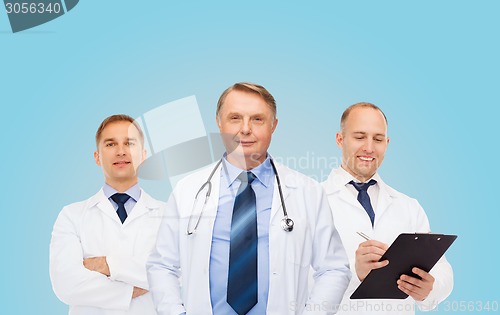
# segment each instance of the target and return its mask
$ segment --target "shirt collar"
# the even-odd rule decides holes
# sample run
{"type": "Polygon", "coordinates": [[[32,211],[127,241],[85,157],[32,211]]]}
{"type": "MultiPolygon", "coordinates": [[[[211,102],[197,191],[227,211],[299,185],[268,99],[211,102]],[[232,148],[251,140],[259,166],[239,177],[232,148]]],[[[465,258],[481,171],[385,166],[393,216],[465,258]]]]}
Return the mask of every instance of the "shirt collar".
{"type": "MultiPolygon", "coordinates": [[[[273,178],[274,172],[270,160],[270,155],[267,155],[265,161],[256,167],[250,170],[256,177],[260,183],[261,183],[267,188],[270,184],[273,178]]],[[[223,170],[222,174],[226,177],[227,181],[227,187],[229,188],[240,174],[247,171],[239,168],[230,163],[227,159],[226,153],[224,154],[223,161],[223,170]]]]}
{"type": "MultiPolygon", "coordinates": [[[[357,183],[360,183],[360,181],[353,176],[343,168],[340,165],[339,169],[339,173],[341,180],[342,185],[348,185],[351,180],[357,183]]],[[[366,181],[367,182],[368,182],[372,179],[376,180],[378,184],[379,181],[380,183],[380,177],[377,172],[371,178],[366,181]]]]}
{"type": "MultiPolygon", "coordinates": [[[[138,184],[135,184],[135,185],[131,187],[126,191],[124,193],[128,194],[136,203],[138,201],[141,195],[141,190],[138,184]]],[[[113,195],[118,192],[118,191],[106,183],[105,183],[103,187],[103,191],[105,195],[108,199],[113,195]]]]}

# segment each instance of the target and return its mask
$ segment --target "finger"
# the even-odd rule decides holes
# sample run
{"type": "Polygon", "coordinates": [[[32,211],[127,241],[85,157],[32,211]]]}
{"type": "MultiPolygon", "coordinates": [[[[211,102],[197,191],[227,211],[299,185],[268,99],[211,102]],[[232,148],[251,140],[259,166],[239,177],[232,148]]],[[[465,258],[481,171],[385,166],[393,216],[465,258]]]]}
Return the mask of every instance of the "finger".
{"type": "Polygon", "coordinates": [[[384,260],[380,262],[377,262],[373,263],[370,265],[371,269],[378,269],[386,266],[390,263],[389,262],[388,260],[384,260]]]}
{"type": "Polygon", "coordinates": [[[398,289],[410,296],[415,300],[420,301],[422,301],[425,297],[422,293],[422,292],[418,290],[418,288],[404,281],[400,280],[397,281],[398,287],[398,289]]]}
{"type": "Polygon", "coordinates": [[[404,278],[403,276],[397,281],[398,285],[412,292],[420,292],[421,294],[421,280],[418,280],[418,279],[406,276],[404,278]]]}
{"type": "Polygon", "coordinates": [[[404,281],[416,286],[426,289],[432,289],[434,281],[434,277],[431,275],[427,273],[424,272],[419,275],[422,279],[419,279],[415,277],[407,275],[402,275],[400,276],[400,280],[404,281]]]}
{"type": "Polygon", "coordinates": [[[388,245],[384,243],[374,240],[370,240],[360,243],[359,247],[375,247],[379,248],[385,252],[388,248],[388,245]]]}
{"type": "Polygon", "coordinates": [[[401,282],[402,280],[402,285],[406,287],[408,289],[414,292],[416,292],[424,297],[428,295],[432,289],[433,287],[433,283],[425,281],[412,277],[405,275],[400,278],[401,282]]]}
{"type": "Polygon", "coordinates": [[[431,276],[426,278],[420,279],[406,275],[402,275],[400,278],[400,285],[413,292],[417,295],[419,300],[423,300],[425,298],[429,295],[433,288],[434,278],[431,276]]]}
{"type": "Polygon", "coordinates": [[[380,248],[381,247],[372,246],[368,246],[366,247],[360,247],[356,250],[356,254],[359,255],[375,254],[379,256],[380,257],[385,254],[386,251],[380,248]]]}
{"type": "Polygon", "coordinates": [[[429,282],[433,283],[435,279],[434,278],[432,275],[425,271],[419,268],[415,267],[412,270],[412,272],[421,277],[424,282],[429,282]]]}
{"type": "Polygon", "coordinates": [[[377,254],[365,254],[367,255],[362,255],[360,258],[361,261],[368,263],[374,263],[379,261],[382,256],[377,254]]]}

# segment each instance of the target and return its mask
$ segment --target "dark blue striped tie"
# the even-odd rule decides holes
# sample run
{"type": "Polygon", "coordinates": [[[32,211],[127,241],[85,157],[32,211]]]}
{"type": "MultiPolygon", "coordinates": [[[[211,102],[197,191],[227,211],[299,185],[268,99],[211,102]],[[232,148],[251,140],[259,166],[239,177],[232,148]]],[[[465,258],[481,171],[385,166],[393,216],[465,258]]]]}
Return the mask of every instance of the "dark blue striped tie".
{"type": "Polygon", "coordinates": [[[373,179],[366,183],[355,183],[354,181],[350,181],[349,184],[351,184],[355,187],[358,192],[357,200],[358,200],[365,210],[369,216],[373,227],[374,222],[375,214],[371,204],[370,198],[367,192],[367,189],[372,185],[376,184],[378,182],[377,181],[373,179]]]}
{"type": "Polygon", "coordinates": [[[229,269],[227,291],[227,303],[234,309],[237,314],[242,315],[248,313],[258,301],[257,295],[258,290],[257,285],[257,226],[256,203],[255,194],[251,186],[252,181],[256,178],[252,172],[243,172],[238,178],[242,181],[234,205],[231,225],[230,242],[229,269]]]}
{"type": "Polygon", "coordinates": [[[127,217],[127,213],[125,208],[124,205],[130,197],[128,194],[122,193],[115,193],[115,194],[111,196],[111,198],[118,206],[117,213],[122,223],[123,225],[123,223],[127,217]]]}

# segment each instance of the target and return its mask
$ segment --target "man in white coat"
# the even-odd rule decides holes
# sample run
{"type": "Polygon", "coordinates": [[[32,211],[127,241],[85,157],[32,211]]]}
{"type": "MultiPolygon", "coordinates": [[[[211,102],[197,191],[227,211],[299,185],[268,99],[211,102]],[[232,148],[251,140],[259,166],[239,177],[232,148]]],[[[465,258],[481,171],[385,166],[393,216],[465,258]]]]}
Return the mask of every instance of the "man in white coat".
{"type": "Polygon", "coordinates": [[[99,192],[87,200],[71,204],[63,208],[54,225],[50,247],[50,276],[54,292],[62,302],[69,304],[69,315],[151,315],[156,314],[148,286],[145,262],[155,244],[157,232],[165,209],[165,204],[152,198],[138,186],[137,168],[145,158],[144,137],[139,125],[129,115],[114,115],[105,119],[97,130],[96,137],[97,149],[94,153],[95,162],[102,168],[106,182],[99,192]]]}
{"type": "Polygon", "coordinates": [[[429,273],[415,267],[412,271],[422,279],[403,274],[397,282],[398,288],[410,296],[403,300],[386,300],[382,299],[366,300],[350,300],[350,296],[371,270],[384,267],[391,262],[387,261],[377,262],[400,233],[431,232],[426,214],[417,201],[395,190],[383,182],[377,170],[382,163],[389,141],[387,134],[387,120],[384,113],[376,106],[370,103],[357,103],[346,109],[341,118],[341,129],[336,135],[336,143],[342,151],[342,165],[338,169],[334,169],[323,185],[333,212],[334,219],[347,253],[353,274],[349,287],[345,294],[338,314],[414,314],[416,307],[422,310],[430,310],[434,308],[450,294],[453,286],[453,271],[444,256],[429,273]],[[366,241],[356,233],[361,231],[371,239],[366,241]],[[368,197],[361,195],[367,193],[368,197]]]}
{"type": "Polygon", "coordinates": [[[167,215],[162,221],[155,250],[147,263],[150,288],[159,314],[226,314],[333,314],[350,280],[350,273],[345,252],[332,220],[331,211],[320,184],[295,171],[274,163],[267,151],[277,124],[275,99],[264,87],[250,83],[237,83],[223,92],[217,105],[216,120],[227,152],[218,164],[189,175],[178,183],[167,204],[167,215]],[[309,294],[308,275],[311,266],[314,271],[314,284],[309,294]]]}

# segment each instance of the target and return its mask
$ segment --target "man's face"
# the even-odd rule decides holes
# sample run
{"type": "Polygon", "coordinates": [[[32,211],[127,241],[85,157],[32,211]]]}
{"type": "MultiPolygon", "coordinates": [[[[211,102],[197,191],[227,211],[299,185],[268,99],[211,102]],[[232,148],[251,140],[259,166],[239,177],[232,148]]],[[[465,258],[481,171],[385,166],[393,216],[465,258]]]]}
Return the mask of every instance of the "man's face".
{"type": "Polygon", "coordinates": [[[270,144],[272,135],[277,125],[277,120],[275,118],[271,109],[260,95],[252,93],[239,91],[231,91],[226,97],[218,116],[217,121],[227,154],[228,161],[237,166],[243,169],[250,169],[256,167],[264,161],[270,144]]]}
{"type": "Polygon", "coordinates": [[[118,121],[110,123],[103,129],[98,145],[98,150],[94,152],[94,157],[97,165],[102,167],[106,182],[111,186],[116,189],[123,186],[133,186],[137,181],[137,167],[145,160],[146,153],[141,143],[139,131],[133,124],[127,121],[118,121]]]}
{"type": "Polygon", "coordinates": [[[380,111],[369,107],[356,107],[350,113],[345,121],[343,130],[336,134],[336,140],[337,144],[342,151],[342,167],[357,179],[364,182],[372,177],[383,162],[384,157],[389,141],[387,134],[387,125],[383,115],[380,111]]]}

